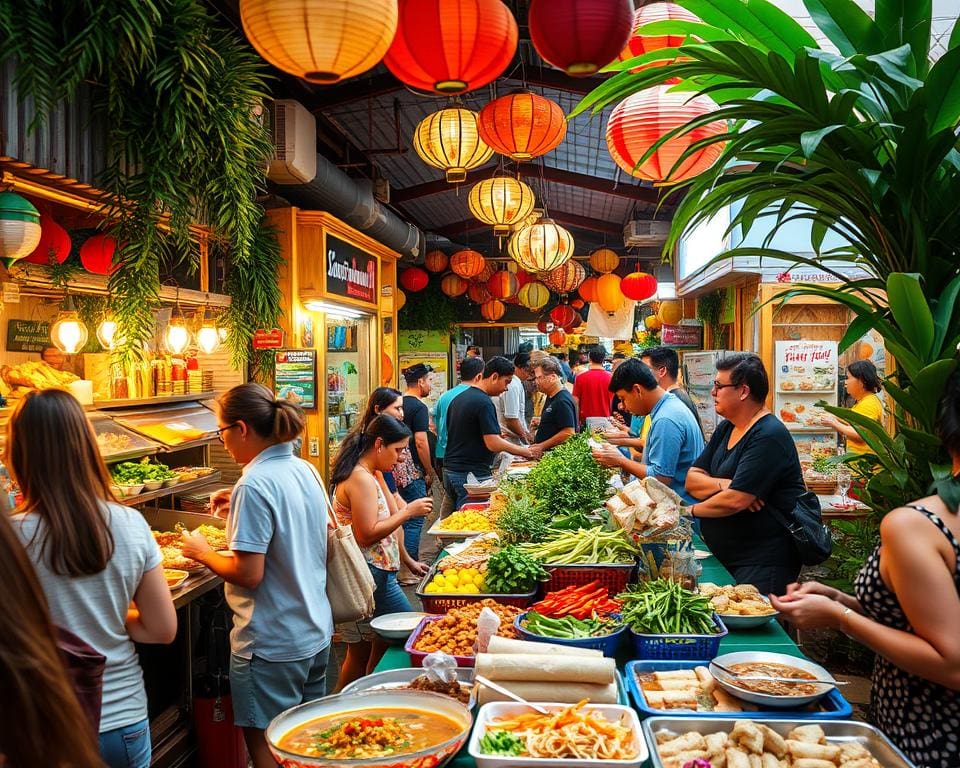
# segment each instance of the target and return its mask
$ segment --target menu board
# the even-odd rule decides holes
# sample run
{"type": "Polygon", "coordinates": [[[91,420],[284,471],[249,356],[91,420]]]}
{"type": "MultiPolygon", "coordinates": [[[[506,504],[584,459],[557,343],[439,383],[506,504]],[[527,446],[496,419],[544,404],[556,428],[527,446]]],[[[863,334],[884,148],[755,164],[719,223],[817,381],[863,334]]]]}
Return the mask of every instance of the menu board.
{"type": "Polygon", "coordinates": [[[288,350],[275,351],[274,389],[277,397],[291,399],[305,409],[317,408],[317,363],[315,350],[288,350]]]}
{"type": "Polygon", "coordinates": [[[418,352],[409,351],[400,353],[399,357],[400,371],[417,364],[429,365],[433,370],[429,375],[431,390],[429,394],[421,399],[433,414],[438,398],[447,390],[448,372],[448,362],[449,358],[447,352],[434,352],[422,351],[418,352]]]}
{"type": "Polygon", "coordinates": [[[838,365],[838,350],[836,341],[777,341],[776,345],[774,373],[775,413],[790,431],[833,432],[830,428],[823,425],[821,420],[828,413],[816,403],[822,401],[835,406],[837,401],[838,365]]]}

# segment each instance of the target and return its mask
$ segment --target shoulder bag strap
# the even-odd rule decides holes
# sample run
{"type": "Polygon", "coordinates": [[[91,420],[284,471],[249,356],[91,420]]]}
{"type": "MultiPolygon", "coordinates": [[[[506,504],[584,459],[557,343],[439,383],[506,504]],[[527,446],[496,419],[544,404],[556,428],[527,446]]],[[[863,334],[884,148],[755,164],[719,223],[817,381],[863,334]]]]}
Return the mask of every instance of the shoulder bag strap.
{"type": "Polygon", "coordinates": [[[317,482],[319,486],[330,515],[336,527],[342,526],[337,515],[335,508],[330,499],[321,477],[317,469],[309,462],[301,459],[307,465],[317,482]]]}

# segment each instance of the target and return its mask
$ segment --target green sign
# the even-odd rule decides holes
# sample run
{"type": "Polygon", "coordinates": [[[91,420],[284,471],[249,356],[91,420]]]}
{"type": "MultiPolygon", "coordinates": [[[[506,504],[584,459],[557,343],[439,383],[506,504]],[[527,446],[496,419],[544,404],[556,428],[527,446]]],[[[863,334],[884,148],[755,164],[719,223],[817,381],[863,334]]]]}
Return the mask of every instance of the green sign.
{"type": "Polygon", "coordinates": [[[398,335],[399,352],[434,352],[449,353],[450,335],[441,331],[424,330],[399,330],[398,335]]]}
{"type": "Polygon", "coordinates": [[[275,351],[275,364],[274,387],[277,398],[288,398],[305,409],[317,408],[317,362],[315,350],[287,349],[275,351]]]}
{"type": "Polygon", "coordinates": [[[6,350],[12,352],[41,352],[48,347],[53,346],[50,338],[49,323],[44,321],[24,320],[16,320],[12,319],[8,321],[6,350]]]}

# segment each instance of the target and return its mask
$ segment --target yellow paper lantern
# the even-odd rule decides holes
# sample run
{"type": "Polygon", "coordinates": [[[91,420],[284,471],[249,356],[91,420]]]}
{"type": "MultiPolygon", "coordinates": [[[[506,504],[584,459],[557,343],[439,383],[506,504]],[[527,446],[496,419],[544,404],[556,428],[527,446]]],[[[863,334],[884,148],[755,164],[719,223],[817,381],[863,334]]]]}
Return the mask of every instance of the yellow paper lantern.
{"type": "Polygon", "coordinates": [[[507,176],[498,176],[480,182],[473,186],[468,197],[468,206],[472,214],[480,221],[493,226],[495,236],[503,236],[509,234],[511,226],[520,222],[532,213],[535,202],[533,190],[520,180],[507,176]]]}
{"type": "Polygon", "coordinates": [[[479,136],[476,113],[461,106],[452,106],[440,110],[426,117],[418,124],[413,137],[414,149],[423,161],[430,165],[445,171],[447,181],[453,183],[465,181],[468,170],[481,166],[492,157],[493,151],[479,136]]]}
{"type": "Polygon", "coordinates": [[[537,280],[526,284],[519,289],[518,298],[522,305],[534,311],[538,310],[548,303],[550,294],[546,286],[537,280]]]}
{"type": "Polygon", "coordinates": [[[620,307],[624,301],[624,297],[620,289],[621,278],[615,274],[608,273],[600,276],[597,282],[597,300],[603,310],[609,313],[616,312],[620,307]]]}
{"type": "Polygon", "coordinates": [[[609,273],[616,269],[620,260],[618,255],[610,249],[602,248],[595,251],[591,254],[589,262],[594,271],[601,273],[609,273]]]}
{"type": "Polygon", "coordinates": [[[522,267],[529,272],[542,273],[549,272],[567,262],[572,257],[574,250],[574,241],[570,232],[550,219],[542,219],[536,223],[519,229],[511,238],[508,245],[508,254],[522,267]]]}
{"type": "Polygon", "coordinates": [[[331,84],[360,74],[373,67],[384,57],[396,33],[398,22],[398,0],[240,0],[239,11],[243,29],[249,41],[262,57],[281,70],[314,83],[331,84]]]}
{"type": "Polygon", "coordinates": [[[444,294],[451,298],[463,295],[468,290],[469,284],[465,279],[456,274],[446,274],[441,281],[441,289],[444,294]]]}
{"type": "Polygon", "coordinates": [[[675,325],[679,323],[683,316],[682,305],[680,301],[662,301],[658,309],[658,316],[663,324],[671,325],[675,325]]]}
{"type": "Polygon", "coordinates": [[[397,289],[396,293],[396,297],[395,306],[396,311],[400,311],[406,303],[407,298],[405,293],[401,290],[397,289]]]}

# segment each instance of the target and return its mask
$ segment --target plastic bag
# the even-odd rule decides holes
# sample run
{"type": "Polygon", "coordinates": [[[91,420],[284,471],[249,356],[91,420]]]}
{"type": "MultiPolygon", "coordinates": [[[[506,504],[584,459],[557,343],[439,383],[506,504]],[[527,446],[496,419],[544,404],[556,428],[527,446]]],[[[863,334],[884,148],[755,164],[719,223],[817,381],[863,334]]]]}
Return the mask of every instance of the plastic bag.
{"type": "Polygon", "coordinates": [[[660,578],[670,579],[679,583],[688,590],[695,591],[697,587],[698,565],[695,558],[695,554],[693,550],[686,549],[667,553],[660,567],[660,578]]]}
{"type": "Polygon", "coordinates": [[[457,660],[445,652],[437,651],[427,655],[424,659],[422,667],[425,673],[432,682],[439,682],[447,684],[454,682],[457,678],[457,660]]]}
{"type": "Polygon", "coordinates": [[[475,653],[486,653],[492,636],[497,634],[501,623],[499,616],[488,607],[484,607],[479,614],[477,621],[477,638],[475,646],[475,653]]]}

